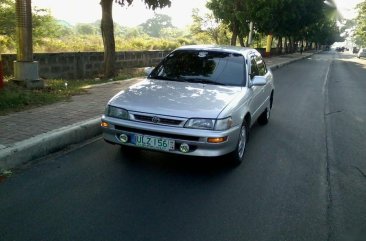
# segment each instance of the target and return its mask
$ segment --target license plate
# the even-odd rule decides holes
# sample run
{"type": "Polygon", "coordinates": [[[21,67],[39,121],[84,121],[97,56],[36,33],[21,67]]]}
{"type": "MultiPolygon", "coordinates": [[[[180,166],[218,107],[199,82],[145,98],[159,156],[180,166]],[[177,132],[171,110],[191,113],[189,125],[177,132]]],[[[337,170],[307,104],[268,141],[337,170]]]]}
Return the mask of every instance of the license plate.
{"type": "Polygon", "coordinates": [[[161,150],[166,151],[174,150],[175,146],[175,141],[170,139],[163,138],[151,136],[141,135],[136,134],[135,137],[135,143],[133,143],[137,146],[153,149],[161,150]]]}

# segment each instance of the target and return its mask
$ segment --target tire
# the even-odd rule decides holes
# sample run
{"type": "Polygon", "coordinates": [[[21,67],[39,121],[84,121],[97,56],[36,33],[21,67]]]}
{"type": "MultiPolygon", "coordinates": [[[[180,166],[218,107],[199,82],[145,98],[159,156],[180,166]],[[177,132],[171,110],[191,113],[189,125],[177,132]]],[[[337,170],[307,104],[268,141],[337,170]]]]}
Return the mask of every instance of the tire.
{"type": "Polygon", "coordinates": [[[271,108],[269,107],[267,107],[264,112],[260,115],[258,119],[258,122],[260,125],[264,125],[268,124],[270,117],[271,108]]]}
{"type": "Polygon", "coordinates": [[[274,95],[273,90],[270,97],[270,101],[269,105],[259,117],[258,119],[258,123],[261,125],[265,125],[268,124],[271,114],[271,112],[273,104],[273,97],[274,95]]]}
{"type": "Polygon", "coordinates": [[[230,162],[236,166],[242,163],[244,159],[244,156],[247,144],[249,132],[248,125],[245,120],[241,127],[239,135],[239,139],[236,147],[234,151],[229,154],[230,162]]]}

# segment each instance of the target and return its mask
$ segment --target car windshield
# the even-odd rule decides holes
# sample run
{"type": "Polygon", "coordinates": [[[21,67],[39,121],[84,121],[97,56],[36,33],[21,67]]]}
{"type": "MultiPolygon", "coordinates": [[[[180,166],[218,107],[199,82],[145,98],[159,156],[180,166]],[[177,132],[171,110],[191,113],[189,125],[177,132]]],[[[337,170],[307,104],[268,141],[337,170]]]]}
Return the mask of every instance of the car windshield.
{"type": "Polygon", "coordinates": [[[149,76],[149,78],[160,79],[174,81],[178,81],[195,82],[199,83],[220,85],[241,86],[246,84],[244,58],[241,54],[215,51],[199,50],[177,50],[168,55],[153,71],[149,76]]]}

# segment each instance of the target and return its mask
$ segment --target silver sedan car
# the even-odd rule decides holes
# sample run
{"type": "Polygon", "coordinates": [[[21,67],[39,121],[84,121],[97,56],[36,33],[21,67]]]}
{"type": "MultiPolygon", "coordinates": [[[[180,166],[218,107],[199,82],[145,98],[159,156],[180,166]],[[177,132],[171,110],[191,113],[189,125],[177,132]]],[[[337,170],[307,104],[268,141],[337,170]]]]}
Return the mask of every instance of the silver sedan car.
{"type": "Polygon", "coordinates": [[[267,124],[269,120],[273,102],[274,92],[274,84],[272,72],[266,66],[259,52],[256,49],[226,46],[185,46],[175,50],[167,56],[154,68],[147,70],[147,78],[115,95],[108,103],[101,121],[104,139],[109,143],[121,145],[125,148],[132,147],[155,150],[177,154],[210,157],[226,155],[230,161],[238,164],[243,161],[250,128],[257,120],[259,124],[267,124]]]}

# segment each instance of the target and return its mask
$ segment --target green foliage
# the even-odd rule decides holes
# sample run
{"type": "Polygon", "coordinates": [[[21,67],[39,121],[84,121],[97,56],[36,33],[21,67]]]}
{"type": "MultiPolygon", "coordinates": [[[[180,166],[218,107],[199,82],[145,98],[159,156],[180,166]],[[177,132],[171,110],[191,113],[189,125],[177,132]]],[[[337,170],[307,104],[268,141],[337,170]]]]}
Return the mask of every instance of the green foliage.
{"type": "Polygon", "coordinates": [[[181,43],[189,44],[193,44],[194,43],[190,41],[182,38],[175,40],[168,39],[154,38],[148,37],[150,38],[135,38],[127,40],[122,38],[116,38],[116,50],[119,51],[140,50],[171,50],[176,48],[182,45],[181,43]]]}
{"type": "Polygon", "coordinates": [[[331,45],[335,42],[340,42],[345,40],[340,37],[340,30],[334,20],[323,18],[323,19],[306,28],[306,35],[308,36],[305,36],[309,41],[317,43],[323,45],[331,45]]]}
{"type": "MultiPolygon", "coordinates": [[[[235,35],[239,35],[239,40],[242,40],[244,36],[248,34],[248,23],[253,22],[256,33],[271,34],[278,36],[287,36],[293,45],[297,41],[307,40],[310,41],[315,41],[319,44],[330,44],[335,41],[339,40],[340,33],[335,24],[336,19],[332,16],[336,16],[336,10],[332,0],[328,0],[330,6],[326,5],[323,0],[248,0],[244,1],[238,0],[208,0],[207,7],[212,10],[215,17],[228,25],[230,30],[233,34],[231,44],[235,46],[235,35]]],[[[198,29],[200,24],[193,26],[193,31],[199,33],[198,29]]],[[[256,39],[261,35],[255,34],[256,39]]]]}
{"type": "Polygon", "coordinates": [[[321,18],[323,18],[323,12],[324,4],[322,0],[248,0],[248,5],[250,17],[250,20],[254,22],[257,30],[266,34],[273,34],[277,36],[298,36],[304,28],[317,22],[321,18]]]}
{"type": "Polygon", "coordinates": [[[118,37],[122,37],[128,39],[130,39],[140,37],[144,37],[148,38],[149,36],[143,31],[141,27],[124,27],[120,26],[117,24],[115,24],[115,36],[118,37]]]}
{"type": "Polygon", "coordinates": [[[13,39],[9,36],[4,35],[0,35],[0,53],[10,53],[15,51],[16,47],[14,39],[13,39]]]}
{"type": "Polygon", "coordinates": [[[0,24],[1,28],[0,29],[0,35],[12,37],[14,40],[15,38],[15,0],[2,0],[0,4],[0,24]]]}
{"type": "Polygon", "coordinates": [[[81,93],[81,90],[75,91],[71,88],[66,89],[64,85],[65,81],[59,81],[56,84],[51,82],[50,81],[49,86],[44,89],[40,90],[30,90],[20,86],[12,82],[6,82],[4,89],[0,90],[0,114],[17,111],[34,107],[42,105],[46,103],[48,104],[53,103],[57,101],[64,100],[68,99],[72,94],[81,93]]]}
{"type": "Polygon", "coordinates": [[[94,35],[100,33],[100,23],[99,26],[97,26],[93,24],[78,23],[80,24],[76,24],[75,29],[76,34],[83,35],[94,35]]]}
{"type": "Polygon", "coordinates": [[[354,39],[357,45],[362,46],[366,46],[366,1],[363,1],[363,2],[357,5],[357,9],[358,13],[356,20],[356,27],[355,32],[354,39]]]}
{"type": "Polygon", "coordinates": [[[46,37],[51,38],[57,38],[61,37],[63,33],[66,33],[63,31],[67,31],[65,27],[59,24],[55,18],[51,15],[49,10],[43,9],[34,8],[33,11],[32,23],[33,27],[32,32],[33,30],[33,42],[36,43],[41,40],[41,39],[46,37]]]}
{"type": "Polygon", "coordinates": [[[35,52],[68,52],[73,51],[71,52],[88,51],[102,51],[103,45],[101,37],[97,35],[71,35],[60,39],[58,38],[44,38],[36,44],[34,44],[34,48],[35,52]]]}
{"type": "Polygon", "coordinates": [[[169,27],[167,28],[162,28],[160,31],[160,37],[168,39],[175,39],[185,35],[185,34],[184,30],[179,29],[174,27],[169,27]]]}

